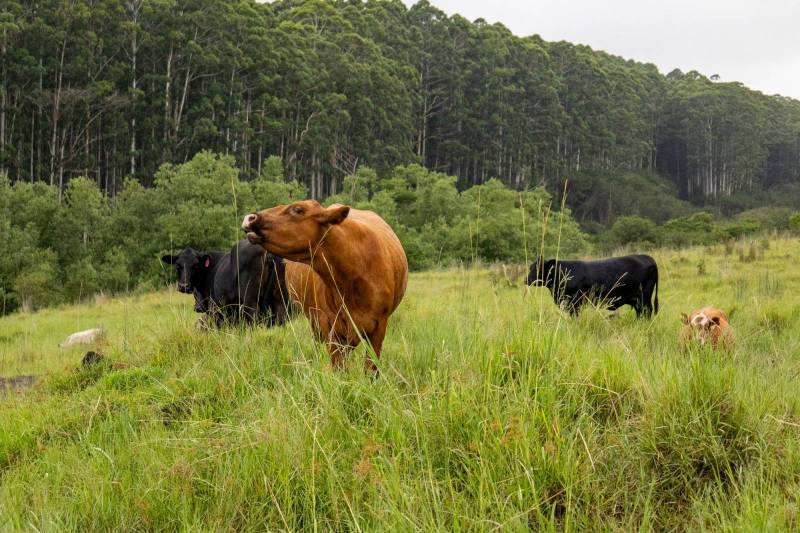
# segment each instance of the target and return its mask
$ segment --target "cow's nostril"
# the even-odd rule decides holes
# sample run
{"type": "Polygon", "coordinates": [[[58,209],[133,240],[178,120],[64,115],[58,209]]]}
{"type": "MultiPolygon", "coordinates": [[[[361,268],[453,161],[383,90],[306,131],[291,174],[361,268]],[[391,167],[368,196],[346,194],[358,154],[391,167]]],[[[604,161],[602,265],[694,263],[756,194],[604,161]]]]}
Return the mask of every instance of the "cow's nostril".
{"type": "Polygon", "coordinates": [[[246,215],[243,220],[242,226],[244,230],[250,229],[251,226],[256,222],[258,218],[257,214],[252,213],[247,215],[246,215]]]}

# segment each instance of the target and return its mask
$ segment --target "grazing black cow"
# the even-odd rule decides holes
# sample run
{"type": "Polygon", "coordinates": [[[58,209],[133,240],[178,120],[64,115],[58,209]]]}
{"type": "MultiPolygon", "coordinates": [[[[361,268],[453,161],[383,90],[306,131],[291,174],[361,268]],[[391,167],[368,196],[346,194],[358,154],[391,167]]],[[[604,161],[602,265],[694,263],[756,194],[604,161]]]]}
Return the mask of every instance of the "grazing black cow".
{"type": "Polygon", "coordinates": [[[574,316],[578,314],[582,305],[588,301],[596,303],[610,310],[614,310],[624,305],[631,305],[635,310],[638,317],[649,317],[658,312],[658,269],[654,259],[646,255],[632,255],[592,261],[574,261],[550,260],[544,261],[541,257],[532,264],[527,280],[527,285],[545,286],[550,290],[557,304],[566,306],[570,313],[574,316]]]}
{"type": "Polygon", "coordinates": [[[178,276],[177,288],[180,292],[195,295],[195,312],[204,313],[217,326],[226,323],[232,324],[242,321],[246,323],[265,323],[269,325],[280,325],[286,321],[290,308],[288,293],[285,284],[285,269],[283,259],[267,252],[261,246],[253,245],[243,238],[227,252],[216,251],[202,252],[189,248],[185,249],[178,255],[166,255],[161,258],[162,262],[175,266],[178,276]]]}

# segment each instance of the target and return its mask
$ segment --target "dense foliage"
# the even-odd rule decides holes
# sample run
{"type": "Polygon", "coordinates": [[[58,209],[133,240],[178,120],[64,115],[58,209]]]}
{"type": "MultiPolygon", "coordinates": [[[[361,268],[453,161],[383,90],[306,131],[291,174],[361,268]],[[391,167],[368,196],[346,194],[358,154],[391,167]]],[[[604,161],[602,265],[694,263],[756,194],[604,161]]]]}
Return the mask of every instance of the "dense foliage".
{"type": "MultiPolygon", "coordinates": [[[[159,255],[189,246],[199,249],[226,249],[243,236],[239,225],[245,212],[308,197],[306,186],[285,176],[281,160],[273,155],[264,161],[260,176],[248,181],[240,179],[234,157],[202,152],[182,165],[164,164],[155,174],[153,187],[145,187],[135,179],[127,179],[121,191],[111,199],[105,196],[93,180],[81,177],[69,181],[60,202],[57,187],[41,182],[12,182],[0,175],[0,314],[92,297],[98,292],[117,292],[160,285],[170,279],[171,272],[160,263],[159,255]]],[[[762,208],[744,211],[735,219],[724,219],[707,212],[692,212],[659,219],[660,224],[637,214],[619,216],[611,227],[592,236],[583,231],[567,206],[557,210],[558,202],[541,187],[531,191],[516,191],[494,178],[459,192],[456,177],[427,170],[420,165],[396,166],[385,179],[365,165],[343,180],[342,193],[326,198],[325,203],[341,202],[380,213],[393,227],[404,245],[412,270],[480,261],[527,262],[540,253],[565,257],[583,253],[592,247],[609,252],[622,245],[641,250],[659,246],[679,247],[725,241],[762,230],[799,231],[798,215],[786,208],[762,208]]]]}
{"type": "MultiPolygon", "coordinates": [[[[0,309],[8,312],[20,307],[30,308],[93,296],[98,291],[116,292],[142,285],[156,284],[170,278],[159,261],[160,254],[189,246],[199,249],[226,249],[243,236],[239,225],[245,212],[307,197],[307,189],[297,181],[284,179],[282,162],[276,156],[267,159],[258,178],[248,181],[239,180],[234,158],[202,152],[183,165],[164,164],[155,174],[154,187],[147,188],[130,178],[112,200],[104,196],[94,181],[83,177],[70,180],[59,203],[57,187],[40,182],[16,182],[0,177],[0,286],[0,309]]],[[[375,171],[365,166],[344,180],[344,191],[326,202],[340,201],[380,213],[392,224],[404,244],[412,269],[457,262],[490,261],[523,261],[543,248],[550,253],[575,254],[586,246],[586,238],[567,210],[551,211],[551,198],[542,188],[525,192],[511,190],[495,179],[458,193],[454,177],[428,171],[419,165],[397,167],[389,178],[378,180],[375,171]]]]}
{"type": "Polygon", "coordinates": [[[128,176],[148,187],[161,163],[183,163],[203,148],[234,156],[239,174],[248,180],[260,175],[269,154],[281,157],[289,180],[298,179],[315,199],[342,192],[343,178],[365,163],[385,178],[395,166],[416,163],[457,177],[460,190],[493,178],[520,190],[583,172],[656,171],[672,180],[674,190],[686,199],[716,199],[744,191],[789,187],[800,204],[800,102],[760,93],[695,72],[661,75],[654,65],[638,63],[565,42],[549,43],[536,36],[516,37],[501,25],[447,16],[424,0],[408,9],[400,0],[284,0],[260,4],[252,0],[44,0],[5,0],[0,19],[0,171],[7,170],[12,181],[46,182],[62,194],[74,177],[87,176],[109,197],[123,190],[128,176]]]}

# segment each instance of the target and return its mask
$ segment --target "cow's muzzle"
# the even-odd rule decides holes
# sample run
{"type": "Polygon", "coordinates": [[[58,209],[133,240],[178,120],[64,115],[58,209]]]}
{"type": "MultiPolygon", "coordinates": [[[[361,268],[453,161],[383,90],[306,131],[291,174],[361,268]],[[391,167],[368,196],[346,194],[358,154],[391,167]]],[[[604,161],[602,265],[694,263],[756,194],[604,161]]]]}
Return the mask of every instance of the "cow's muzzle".
{"type": "Polygon", "coordinates": [[[260,244],[265,240],[260,233],[260,226],[258,214],[254,213],[250,213],[244,217],[242,224],[242,228],[245,233],[248,240],[251,244],[260,244]]]}
{"type": "Polygon", "coordinates": [[[179,291],[179,292],[183,293],[187,293],[187,294],[192,292],[192,288],[190,284],[186,284],[178,282],[177,287],[179,291]]]}

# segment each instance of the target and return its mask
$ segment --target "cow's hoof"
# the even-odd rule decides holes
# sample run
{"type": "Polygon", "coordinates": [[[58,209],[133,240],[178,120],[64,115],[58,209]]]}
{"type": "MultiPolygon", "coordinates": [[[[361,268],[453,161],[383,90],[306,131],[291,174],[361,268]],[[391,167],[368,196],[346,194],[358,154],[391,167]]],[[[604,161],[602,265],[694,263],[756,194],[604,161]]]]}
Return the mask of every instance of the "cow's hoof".
{"type": "Polygon", "coordinates": [[[208,318],[205,315],[201,317],[198,320],[195,325],[195,329],[199,331],[208,331],[212,329],[208,322],[208,318]]]}

